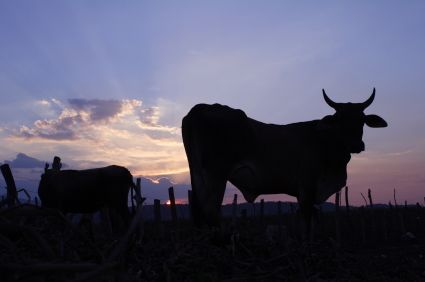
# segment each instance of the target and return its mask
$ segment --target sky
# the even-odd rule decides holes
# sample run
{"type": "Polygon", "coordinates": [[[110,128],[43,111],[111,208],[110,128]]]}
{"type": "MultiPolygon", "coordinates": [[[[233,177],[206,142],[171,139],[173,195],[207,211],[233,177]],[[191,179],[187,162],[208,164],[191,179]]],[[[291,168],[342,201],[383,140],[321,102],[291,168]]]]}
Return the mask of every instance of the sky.
{"type": "MultiPolygon", "coordinates": [[[[16,178],[35,194],[43,163],[58,155],[69,168],[80,169],[116,164],[128,167],[133,175],[177,185],[189,187],[189,171],[181,137],[181,119],[196,103],[220,103],[244,110],[248,116],[264,122],[280,124],[317,119],[334,112],[324,101],[321,92],[322,87],[335,102],[361,102],[367,99],[376,86],[376,100],[365,112],[382,116],[390,125],[386,128],[373,129],[365,127],[364,138],[366,151],[353,157],[349,164],[347,183],[352,204],[363,205],[361,194],[372,188],[375,203],[392,201],[394,188],[399,202],[424,203],[425,189],[425,88],[424,83],[425,51],[425,3],[421,1],[153,1],[19,1],[0,1],[0,159],[11,163],[34,158],[31,165],[15,165],[12,169],[16,178]]],[[[157,181],[145,183],[152,186],[151,197],[166,197],[157,181]]],[[[290,196],[274,196],[261,197],[270,200],[293,200],[290,196]]],[[[230,186],[225,198],[227,202],[236,190],[230,186]]]]}

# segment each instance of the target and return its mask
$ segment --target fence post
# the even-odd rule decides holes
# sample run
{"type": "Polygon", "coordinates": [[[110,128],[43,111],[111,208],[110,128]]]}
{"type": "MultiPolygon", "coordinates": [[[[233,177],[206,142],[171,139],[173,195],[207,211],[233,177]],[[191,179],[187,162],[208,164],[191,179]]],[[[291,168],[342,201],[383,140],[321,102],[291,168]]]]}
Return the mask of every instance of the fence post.
{"type": "Polygon", "coordinates": [[[364,195],[362,194],[364,193],[360,193],[365,203],[365,206],[367,209],[368,205],[367,201],[364,195]]]}
{"type": "Polygon", "coordinates": [[[52,165],[52,170],[57,171],[59,171],[62,167],[61,158],[57,156],[54,156],[54,157],[52,165]]]}
{"type": "Polygon", "coordinates": [[[139,218],[139,224],[136,236],[140,240],[143,238],[144,234],[144,226],[143,207],[143,202],[146,200],[142,197],[141,190],[141,177],[137,178],[136,179],[135,195],[134,195],[136,202],[136,206],[137,208],[134,216],[139,218]]]}
{"type": "Polygon", "coordinates": [[[397,207],[396,193],[396,190],[394,187],[394,195],[393,193],[394,197],[394,203],[396,209],[397,207]]]}
{"type": "Polygon", "coordinates": [[[371,208],[373,208],[373,204],[371,190],[372,189],[368,189],[368,196],[370,207],[371,208]]]}
{"type": "Polygon", "coordinates": [[[7,187],[7,195],[6,199],[8,207],[14,206],[16,201],[18,201],[17,191],[14,179],[9,165],[8,164],[4,164],[0,166],[0,169],[2,173],[6,183],[7,187]]]}
{"type": "Polygon", "coordinates": [[[170,203],[171,215],[172,220],[174,223],[177,222],[177,213],[175,201],[174,190],[172,186],[168,189],[170,203]]]}

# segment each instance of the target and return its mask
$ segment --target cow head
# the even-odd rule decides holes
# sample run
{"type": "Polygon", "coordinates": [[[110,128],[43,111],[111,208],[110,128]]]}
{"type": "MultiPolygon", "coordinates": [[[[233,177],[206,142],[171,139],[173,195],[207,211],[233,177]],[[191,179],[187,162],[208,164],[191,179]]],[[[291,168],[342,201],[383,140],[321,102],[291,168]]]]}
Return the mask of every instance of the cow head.
{"type": "Polygon", "coordinates": [[[331,100],[326,94],[324,89],[322,90],[324,98],[327,104],[337,112],[333,115],[325,116],[319,123],[319,128],[331,128],[337,130],[339,137],[343,139],[343,141],[350,153],[359,153],[365,149],[364,141],[362,141],[363,129],[364,124],[372,128],[385,127],[387,126],[386,121],[377,115],[368,115],[364,114],[364,110],[373,102],[375,95],[375,87],[371,96],[363,103],[337,103],[331,100]]]}

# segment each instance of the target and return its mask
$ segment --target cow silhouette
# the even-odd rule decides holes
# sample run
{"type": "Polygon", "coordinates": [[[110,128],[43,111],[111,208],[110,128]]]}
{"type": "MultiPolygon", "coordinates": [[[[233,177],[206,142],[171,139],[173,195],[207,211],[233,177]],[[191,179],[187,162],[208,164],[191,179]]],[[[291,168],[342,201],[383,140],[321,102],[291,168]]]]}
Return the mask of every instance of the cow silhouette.
{"type": "Polygon", "coordinates": [[[129,220],[128,199],[128,195],[129,189],[135,186],[130,172],[124,167],[114,165],[106,167],[82,170],[47,170],[41,176],[38,191],[42,206],[50,208],[54,208],[58,209],[64,213],[91,213],[107,208],[116,212],[124,221],[127,224],[129,220]]]}
{"type": "Polygon", "coordinates": [[[246,201],[252,202],[261,194],[272,194],[283,193],[296,197],[309,227],[315,204],[319,204],[346,185],[347,173],[347,165],[351,157],[351,153],[359,153],[366,148],[362,140],[364,123],[370,127],[387,127],[386,121],[377,115],[365,115],[364,110],[373,102],[375,95],[375,88],[372,94],[364,103],[337,103],[331,100],[322,89],[323,97],[327,104],[335,110],[334,115],[328,115],[319,120],[314,120],[283,125],[266,124],[248,117],[243,111],[218,104],[209,105],[205,104],[195,105],[183,119],[182,124],[183,141],[190,169],[192,189],[192,214],[196,224],[218,225],[220,218],[220,209],[223,199],[227,180],[241,191],[246,201]]]}

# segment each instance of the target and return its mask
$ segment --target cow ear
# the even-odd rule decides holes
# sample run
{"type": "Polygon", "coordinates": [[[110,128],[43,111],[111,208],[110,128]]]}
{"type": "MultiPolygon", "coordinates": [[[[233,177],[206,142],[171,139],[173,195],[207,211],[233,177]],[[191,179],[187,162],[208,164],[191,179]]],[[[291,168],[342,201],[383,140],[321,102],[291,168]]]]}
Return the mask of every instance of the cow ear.
{"type": "Polygon", "coordinates": [[[366,115],[365,118],[365,124],[370,127],[373,128],[387,127],[388,124],[387,123],[385,120],[377,115],[372,114],[370,115],[366,115]]]}
{"type": "Polygon", "coordinates": [[[317,125],[317,130],[326,130],[330,129],[336,124],[336,120],[335,116],[331,115],[327,115],[320,120],[319,121],[317,125]]]}

